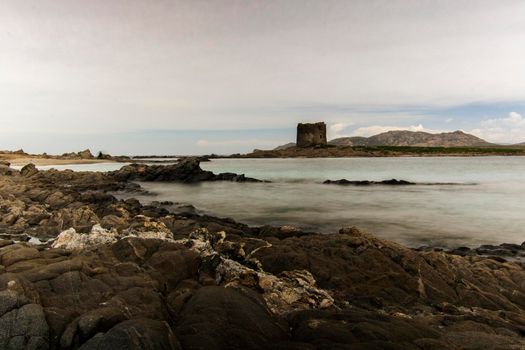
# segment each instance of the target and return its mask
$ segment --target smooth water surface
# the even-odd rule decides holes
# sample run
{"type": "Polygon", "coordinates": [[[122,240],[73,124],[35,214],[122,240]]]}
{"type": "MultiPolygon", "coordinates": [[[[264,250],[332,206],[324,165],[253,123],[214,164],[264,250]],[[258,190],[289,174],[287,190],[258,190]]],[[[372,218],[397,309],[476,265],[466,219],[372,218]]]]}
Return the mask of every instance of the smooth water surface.
{"type": "Polygon", "coordinates": [[[166,183],[140,183],[144,188],[156,194],[152,197],[146,196],[142,200],[170,200],[176,202],[189,203],[210,214],[227,217],[253,225],[296,225],[308,230],[324,232],[334,232],[342,226],[357,226],[375,234],[412,246],[430,245],[454,247],[462,245],[474,246],[486,243],[520,243],[525,240],[525,157],[448,157],[408,158],[333,158],[311,159],[219,159],[201,163],[202,168],[216,172],[227,172],[243,173],[248,176],[272,181],[272,183],[243,183],[215,182],[190,185],[166,183]],[[455,183],[446,185],[387,186],[381,185],[361,187],[321,184],[326,179],[336,180],[343,178],[354,180],[382,180],[395,178],[421,183],[455,183]]]}
{"type": "MultiPolygon", "coordinates": [[[[335,232],[342,226],[357,226],[377,235],[412,246],[428,245],[454,247],[465,245],[472,246],[488,243],[520,243],[525,241],[525,157],[439,157],[417,158],[404,157],[400,158],[331,158],[309,159],[218,159],[201,163],[202,168],[216,172],[244,173],[248,176],[273,181],[269,183],[246,183],[212,182],[195,184],[155,183],[140,183],[155,195],[138,197],[141,201],[164,200],[192,204],[205,213],[230,218],[253,225],[295,225],[308,230],[323,232],[335,232]],[[421,183],[449,183],[444,185],[387,186],[381,185],[361,187],[321,184],[326,179],[336,180],[343,178],[354,180],[383,180],[395,178],[421,183]]],[[[122,162],[41,167],[46,168],[71,169],[77,171],[109,171],[123,167],[122,162]]]]}
{"type": "MultiPolygon", "coordinates": [[[[47,165],[39,165],[36,167],[40,170],[47,170],[51,169],[62,170],[71,170],[80,172],[83,171],[99,171],[104,172],[117,170],[126,165],[131,163],[111,162],[102,162],[100,163],[74,164],[47,165]]],[[[20,170],[23,166],[12,166],[12,168],[20,170]]]]}

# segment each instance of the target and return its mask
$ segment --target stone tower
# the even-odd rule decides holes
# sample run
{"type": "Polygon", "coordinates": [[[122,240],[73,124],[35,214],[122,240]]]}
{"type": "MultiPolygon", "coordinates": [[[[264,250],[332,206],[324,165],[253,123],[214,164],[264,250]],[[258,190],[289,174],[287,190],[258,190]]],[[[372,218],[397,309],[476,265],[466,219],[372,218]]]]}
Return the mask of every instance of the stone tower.
{"type": "Polygon", "coordinates": [[[327,145],[326,128],[326,124],[323,122],[319,122],[317,123],[299,123],[297,127],[297,147],[310,147],[318,145],[327,145]]]}

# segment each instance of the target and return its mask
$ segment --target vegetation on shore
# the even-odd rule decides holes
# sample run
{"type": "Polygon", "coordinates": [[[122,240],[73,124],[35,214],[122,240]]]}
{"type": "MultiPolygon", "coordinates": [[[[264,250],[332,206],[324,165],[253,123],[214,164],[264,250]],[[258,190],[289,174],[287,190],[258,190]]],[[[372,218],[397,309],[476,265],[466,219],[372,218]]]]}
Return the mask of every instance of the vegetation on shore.
{"type": "Polygon", "coordinates": [[[361,150],[375,152],[375,151],[384,152],[391,152],[405,154],[430,155],[454,155],[458,154],[463,155],[525,155],[525,148],[511,147],[425,147],[403,146],[386,146],[364,147],[358,146],[352,148],[355,150],[361,150]]]}
{"type": "Polygon", "coordinates": [[[255,150],[251,153],[240,155],[232,155],[231,158],[287,158],[302,157],[311,158],[334,157],[389,157],[412,156],[525,156],[525,148],[508,146],[510,147],[433,147],[401,146],[343,146],[324,145],[307,148],[291,147],[285,149],[265,150],[255,150]]]}

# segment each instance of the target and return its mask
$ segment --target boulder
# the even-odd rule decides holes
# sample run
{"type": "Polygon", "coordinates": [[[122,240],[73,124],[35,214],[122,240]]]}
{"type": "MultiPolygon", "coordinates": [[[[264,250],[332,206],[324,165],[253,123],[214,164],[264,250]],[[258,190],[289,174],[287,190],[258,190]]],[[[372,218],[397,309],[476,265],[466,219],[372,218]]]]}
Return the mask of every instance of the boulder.
{"type": "Polygon", "coordinates": [[[261,182],[259,180],[232,173],[213,174],[213,172],[203,170],[200,166],[200,159],[196,157],[181,158],[178,162],[170,165],[153,165],[149,166],[144,164],[133,164],[122,167],[121,169],[111,173],[114,178],[120,181],[138,180],[143,181],[154,181],[173,182],[192,183],[204,181],[222,181],[245,182],[261,182]]]}
{"type": "Polygon", "coordinates": [[[148,319],[136,319],[122,322],[115,326],[105,333],[101,333],[92,338],[78,349],[82,350],[176,350],[181,349],[180,345],[169,326],[166,322],[148,319]]]}
{"type": "Polygon", "coordinates": [[[118,240],[118,233],[114,230],[107,231],[98,224],[93,226],[91,232],[87,234],[78,234],[73,227],[60,233],[52,244],[52,248],[60,248],[70,250],[79,250],[99,245],[113,243],[118,240]]]}
{"type": "Polygon", "coordinates": [[[88,149],[81,151],[77,153],[80,158],[83,159],[93,159],[94,157],[90,150],[88,149]]]}
{"type": "Polygon", "coordinates": [[[9,350],[21,349],[42,350],[49,349],[48,339],[49,335],[49,329],[45,317],[42,306],[37,304],[27,304],[6,313],[0,317],[0,348],[9,350]]]}
{"type": "Polygon", "coordinates": [[[20,170],[21,175],[25,177],[31,177],[35,175],[39,172],[35,165],[31,163],[30,163],[26,165],[20,170]]]}
{"type": "Polygon", "coordinates": [[[268,349],[271,344],[276,344],[288,339],[285,328],[273,319],[271,315],[257,295],[247,290],[211,286],[198,289],[184,307],[179,316],[180,321],[176,327],[176,333],[184,349],[268,349]]]}

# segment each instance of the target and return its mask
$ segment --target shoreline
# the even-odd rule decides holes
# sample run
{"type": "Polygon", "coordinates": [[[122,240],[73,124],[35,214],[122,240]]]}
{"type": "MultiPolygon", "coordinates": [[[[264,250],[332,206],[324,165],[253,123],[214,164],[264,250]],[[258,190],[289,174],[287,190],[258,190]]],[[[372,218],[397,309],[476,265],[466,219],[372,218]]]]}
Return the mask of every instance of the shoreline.
{"type": "MultiPolygon", "coordinates": [[[[138,193],[142,190],[135,180],[184,182],[219,181],[243,182],[252,180],[235,174],[215,174],[200,169],[199,160],[190,158],[168,166],[138,164],[110,172],[41,171],[31,164],[19,171],[0,164],[0,230],[6,239],[0,239],[0,295],[8,306],[0,311],[0,322],[10,329],[17,329],[27,344],[41,344],[41,348],[96,348],[108,342],[117,342],[121,348],[128,348],[139,337],[149,349],[166,343],[165,349],[215,348],[214,343],[240,349],[301,349],[358,347],[402,349],[511,348],[525,347],[522,331],[525,327],[525,263],[490,254],[502,249],[524,249],[517,245],[496,246],[485,256],[461,247],[454,253],[430,248],[412,249],[351,227],[342,228],[338,233],[320,234],[302,231],[296,227],[248,226],[233,220],[170,210],[172,202],[144,204],[135,199],[118,200],[111,193],[117,191],[138,193]],[[12,240],[25,234],[51,239],[41,246],[12,240]]],[[[0,348],[18,341],[16,336],[0,334],[0,348]]]]}
{"type": "Polygon", "coordinates": [[[67,165],[84,164],[94,164],[103,163],[116,162],[115,160],[95,159],[60,159],[46,158],[24,157],[22,158],[6,159],[14,166],[24,166],[31,163],[37,166],[67,165]]]}

